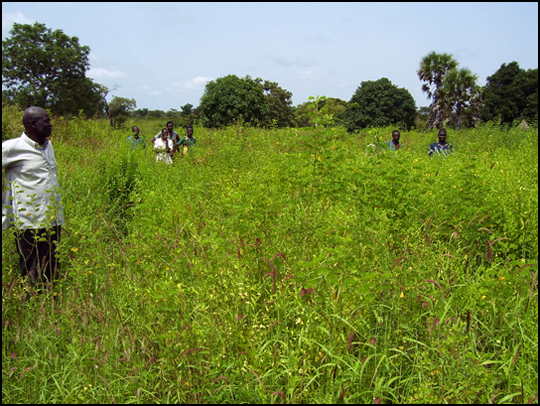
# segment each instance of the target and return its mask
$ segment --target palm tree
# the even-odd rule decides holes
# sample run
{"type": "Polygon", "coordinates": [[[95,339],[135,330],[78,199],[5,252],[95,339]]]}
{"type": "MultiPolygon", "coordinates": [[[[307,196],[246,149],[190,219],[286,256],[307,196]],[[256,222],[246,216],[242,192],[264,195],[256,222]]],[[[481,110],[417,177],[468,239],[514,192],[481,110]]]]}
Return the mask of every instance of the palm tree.
{"type": "Polygon", "coordinates": [[[455,120],[456,130],[460,130],[463,123],[463,117],[465,110],[469,108],[479,100],[479,87],[476,82],[479,77],[472,73],[469,69],[465,68],[460,69],[454,68],[449,70],[443,79],[440,89],[440,93],[443,97],[447,112],[449,116],[453,115],[455,120]]]}
{"type": "Polygon", "coordinates": [[[425,82],[422,87],[422,91],[427,92],[428,98],[433,100],[430,106],[430,116],[428,122],[428,126],[432,128],[441,126],[445,118],[444,101],[440,92],[444,77],[449,70],[457,68],[458,62],[454,59],[452,54],[431,52],[421,60],[420,67],[417,73],[421,81],[425,82]]]}

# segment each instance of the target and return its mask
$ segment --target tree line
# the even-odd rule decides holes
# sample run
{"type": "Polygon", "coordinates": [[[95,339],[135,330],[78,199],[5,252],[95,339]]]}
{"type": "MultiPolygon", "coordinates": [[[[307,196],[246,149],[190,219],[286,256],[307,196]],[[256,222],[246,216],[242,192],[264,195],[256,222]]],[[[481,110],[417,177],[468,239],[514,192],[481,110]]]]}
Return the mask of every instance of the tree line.
{"type": "Polygon", "coordinates": [[[401,129],[453,127],[457,129],[476,126],[480,121],[499,121],[505,125],[525,120],[529,123],[537,123],[538,111],[538,69],[521,69],[517,62],[503,63],[499,69],[487,78],[486,87],[477,85],[478,76],[466,68],[459,68],[459,63],[451,54],[432,52],[421,59],[417,74],[430,103],[429,107],[417,107],[410,92],[393,84],[386,78],[361,82],[348,102],[338,98],[322,97],[293,106],[291,92],[268,80],[230,75],[208,82],[197,107],[187,103],[178,110],[172,108],[167,112],[160,110],[136,109],[136,100],[115,96],[108,103],[105,97],[117,87],[110,89],[86,76],[89,65],[89,47],[80,45],[77,37],[70,37],[59,30],[54,31],[37,22],[32,25],[15,23],[8,39],[2,41],[2,76],[3,80],[2,101],[22,106],[37,105],[50,110],[53,114],[68,116],[107,117],[113,127],[120,127],[128,117],[172,119],[179,124],[200,124],[207,127],[223,127],[239,121],[264,127],[303,127],[318,124],[314,121],[328,115],[327,125],[343,125],[350,131],[375,126],[393,125],[401,129]]]}

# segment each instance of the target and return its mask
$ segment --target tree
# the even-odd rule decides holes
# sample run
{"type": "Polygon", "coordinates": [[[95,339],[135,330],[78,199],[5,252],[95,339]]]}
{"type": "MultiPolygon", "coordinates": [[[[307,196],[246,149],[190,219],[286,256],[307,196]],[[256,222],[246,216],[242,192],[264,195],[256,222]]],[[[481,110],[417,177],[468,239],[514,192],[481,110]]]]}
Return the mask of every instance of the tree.
{"type": "Polygon", "coordinates": [[[487,83],[484,89],[484,108],[482,112],[482,118],[486,121],[494,120],[500,118],[502,123],[512,124],[516,120],[520,121],[524,119],[529,122],[537,121],[538,113],[538,69],[530,69],[526,71],[520,68],[516,61],[506,64],[502,64],[499,70],[487,78],[487,83]]]}
{"type": "Polygon", "coordinates": [[[193,111],[193,105],[189,103],[188,103],[181,107],[181,116],[184,117],[189,116],[193,111]]]}
{"type": "Polygon", "coordinates": [[[113,96],[112,101],[108,104],[109,110],[109,119],[111,120],[111,124],[114,128],[118,128],[122,126],[136,106],[136,101],[133,99],[129,99],[117,96],[113,96]]]}
{"type": "Polygon", "coordinates": [[[202,110],[202,117],[204,126],[209,127],[223,127],[232,124],[241,117],[247,123],[254,125],[263,124],[267,117],[269,110],[268,101],[264,93],[262,84],[255,81],[248,76],[244,78],[240,78],[235,75],[229,75],[209,82],[205,85],[205,90],[200,100],[200,106],[202,110]]]}
{"type": "Polygon", "coordinates": [[[430,114],[428,122],[428,127],[433,128],[440,128],[445,118],[444,116],[445,112],[444,97],[440,94],[440,89],[443,83],[443,79],[449,70],[457,68],[458,62],[454,60],[452,54],[431,52],[421,60],[420,67],[417,73],[421,81],[425,82],[422,87],[422,91],[426,92],[428,96],[432,101],[430,105],[430,114]]]}
{"type": "Polygon", "coordinates": [[[366,81],[362,82],[351,99],[344,114],[344,120],[348,131],[351,132],[357,129],[369,127],[376,127],[392,125],[405,129],[409,129],[415,124],[416,111],[416,107],[414,99],[408,90],[394,86],[388,78],[382,78],[376,81],[366,81]]]}
{"type": "Polygon", "coordinates": [[[445,116],[447,117],[446,122],[455,124],[456,130],[460,130],[467,111],[467,116],[470,122],[466,123],[470,126],[475,124],[479,119],[479,108],[481,104],[480,93],[480,88],[476,83],[478,76],[472,73],[469,69],[465,68],[460,69],[454,68],[449,70],[443,78],[441,87],[440,88],[441,102],[444,106],[445,116]]]}
{"type": "Polygon", "coordinates": [[[254,81],[262,84],[264,92],[267,98],[269,111],[266,121],[266,126],[274,124],[280,127],[289,127],[293,125],[294,111],[292,104],[292,93],[280,87],[277,82],[271,82],[267,80],[262,83],[262,79],[258,78],[254,81]]]}
{"type": "Polygon", "coordinates": [[[59,30],[47,29],[45,25],[36,22],[34,25],[14,23],[10,38],[2,41],[2,80],[9,98],[19,103],[23,107],[34,105],[49,109],[56,114],[76,114],[82,109],[86,115],[94,115],[102,105],[99,85],[95,84],[91,79],[86,77],[86,71],[89,66],[88,56],[90,51],[90,47],[79,45],[78,37],[70,37],[59,30]]]}

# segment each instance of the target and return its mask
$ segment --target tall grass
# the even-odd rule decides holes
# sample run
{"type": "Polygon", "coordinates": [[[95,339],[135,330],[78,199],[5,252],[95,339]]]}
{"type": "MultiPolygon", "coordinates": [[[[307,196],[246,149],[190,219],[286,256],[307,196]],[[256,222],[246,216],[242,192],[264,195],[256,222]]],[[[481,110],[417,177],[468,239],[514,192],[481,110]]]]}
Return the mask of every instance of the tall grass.
{"type": "MultiPolygon", "coordinates": [[[[338,128],[323,130],[278,129],[272,130],[235,126],[221,130],[195,129],[197,144],[188,156],[176,158],[173,166],[156,163],[152,150],[130,152],[126,142],[129,131],[110,130],[106,122],[74,120],[69,123],[57,120],[53,132],[67,222],[61,244],[64,279],[50,292],[23,302],[25,285],[19,283],[16,252],[11,234],[4,232],[2,246],[3,298],[2,339],[3,402],[278,403],[465,402],[536,403],[538,388],[537,296],[538,222],[538,132],[490,126],[448,133],[457,153],[445,159],[427,157],[427,148],[436,133],[402,132],[405,148],[394,153],[367,146],[377,138],[390,139],[391,128],[370,130],[351,135],[338,128]]],[[[136,122],[148,142],[162,126],[159,122],[136,122]]]]}

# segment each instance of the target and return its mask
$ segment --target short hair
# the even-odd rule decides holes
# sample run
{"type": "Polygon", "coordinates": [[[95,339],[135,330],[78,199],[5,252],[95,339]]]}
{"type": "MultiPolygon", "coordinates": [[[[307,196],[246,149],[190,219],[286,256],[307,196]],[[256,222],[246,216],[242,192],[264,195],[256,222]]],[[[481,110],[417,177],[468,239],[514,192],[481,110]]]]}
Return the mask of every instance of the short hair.
{"type": "Polygon", "coordinates": [[[446,129],[442,128],[440,128],[438,133],[439,135],[443,134],[447,136],[447,132],[446,129]]]}
{"type": "Polygon", "coordinates": [[[132,133],[136,127],[137,129],[138,127],[138,126],[133,126],[132,129],[132,133]]]}
{"type": "Polygon", "coordinates": [[[169,130],[165,127],[161,129],[161,132],[165,131],[163,130],[167,131],[169,130]]]}
{"type": "Polygon", "coordinates": [[[174,127],[174,123],[172,121],[168,121],[166,124],[167,127],[170,122],[171,125],[172,123],[174,127]]]}
{"type": "Polygon", "coordinates": [[[25,128],[32,125],[33,121],[35,120],[38,115],[44,111],[46,112],[47,111],[42,108],[37,106],[31,106],[24,110],[22,121],[25,128]]]}
{"type": "Polygon", "coordinates": [[[396,130],[392,131],[392,134],[396,133],[396,132],[400,134],[400,131],[399,130],[396,130]]]}
{"type": "Polygon", "coordinates": [[[193,130],[193,126],[191,124],[187,124],[185,128],[187,129],[188,128],[192,128],[193,130]]]}

